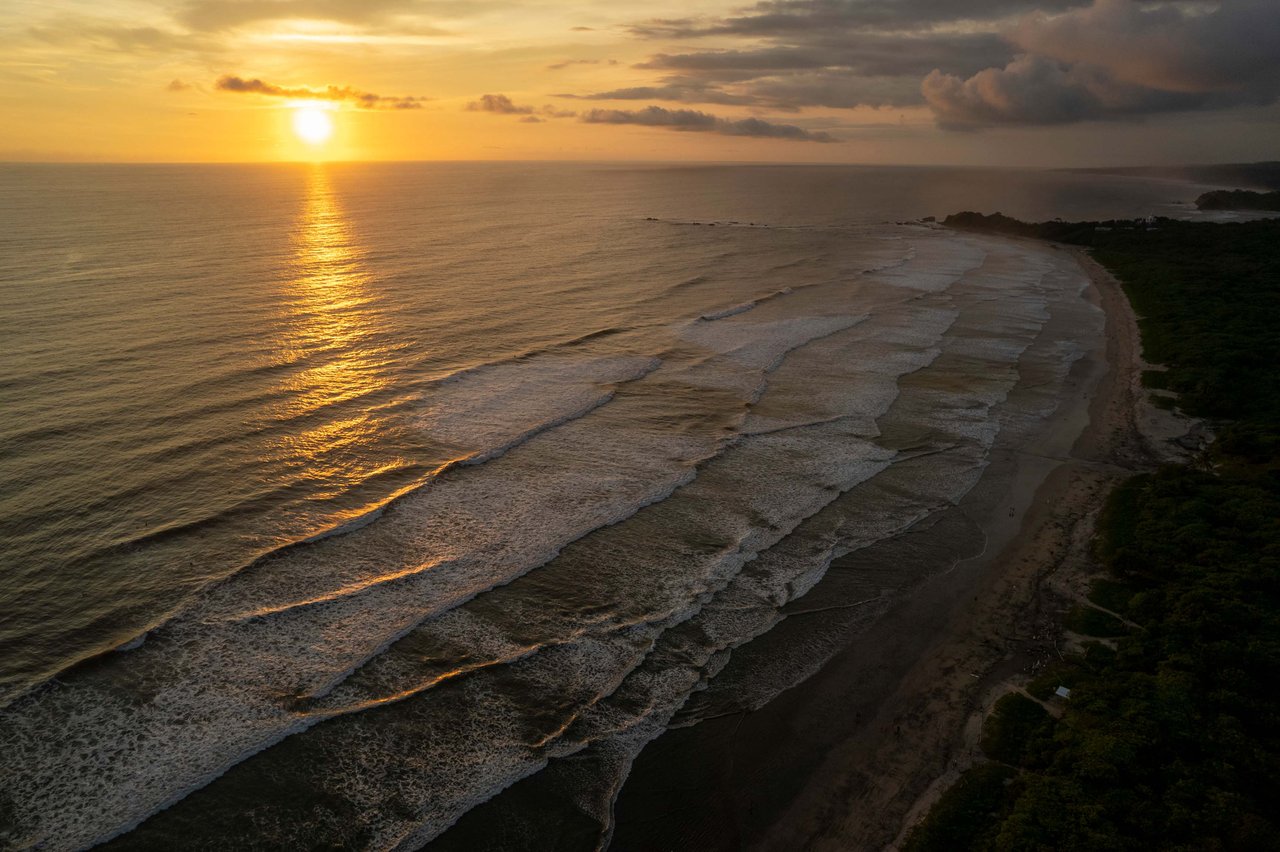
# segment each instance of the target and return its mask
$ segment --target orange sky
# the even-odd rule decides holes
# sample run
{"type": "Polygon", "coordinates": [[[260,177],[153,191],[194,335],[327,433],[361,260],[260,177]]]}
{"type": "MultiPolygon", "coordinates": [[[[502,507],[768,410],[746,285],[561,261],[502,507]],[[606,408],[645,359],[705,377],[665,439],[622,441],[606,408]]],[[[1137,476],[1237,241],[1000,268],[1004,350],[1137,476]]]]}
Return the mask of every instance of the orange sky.
{"type": "MultiPolygon", "coordinates": [[[[1022,81],[1023,68],[1003,67],[1026,46],[1017,40],[1030,23],[999,0],[976,3],[983,16],[885,21],[882,6],[907,12],[921,0],[846,0],[833,24],[817,18],[822,0],[792,0],[801,17],[778,25],[767,15],[773,9],[738,2],[506,2],[505,0],[8,0],[0,7],[0,160],[269,161],[307,159],[593,159],[1072,165],[1274,158],[1278,110],[1268,88],[1234,100],[1214,93],[1189,99],[1182,80],[1177,110],[1149,110],[1137,92],[1131,116],[1114,107],[1114,91],[1098,95],[1094,116],[993,113],[1022,81]],[[323,94],[334,121],[334,135],[320,146],[304,143],[292,130],[292,112],[307,91],[323,94]],[[938,94],[921,95],[926,76],[937,66],[938,94]]],[[[1075,11],[1142,49],[1144,20],[1085,6],[1075,11]]],[[[1038,31],[1036,47],[1075,76],[1103,60],[1067,55],[1059,30],[1038,31]]],[[[1128,98],[1135,85],[1160,95],[1164,80],[1127,79],[1123,68],[1103,68],[1118,80],[1115,91],[1128,98]]],[[[1095,7],[1123,6],[1128,0],[1092,0],[1095,7]]]]}

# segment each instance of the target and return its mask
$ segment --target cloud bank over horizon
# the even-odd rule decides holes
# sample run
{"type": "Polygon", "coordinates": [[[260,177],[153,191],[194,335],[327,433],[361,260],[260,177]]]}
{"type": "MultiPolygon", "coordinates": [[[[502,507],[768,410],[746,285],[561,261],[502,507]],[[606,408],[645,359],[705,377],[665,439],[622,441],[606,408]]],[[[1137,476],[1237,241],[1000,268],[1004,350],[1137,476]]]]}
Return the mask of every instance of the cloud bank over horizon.
{"type": "Polygon", "coordinates": [[[689,42],[715,40],[715,46],[678,52],[657,51],[635,67],[664,74],[655,85],[595,92],[597,99],[644,99],[744,105],[793,112],[809,107],[846,108],[927,107],[943,129],[1047,125],[1145,118],[1157,114],[1274,104],[1280,96],[1280,32],[1274,0],[1157,0],[1140,4],[1131,0],[1040,0],[1033,4],[1004,0],[959,3],[930,0],[765,0],[736,15],[720,18],[657,19],[635,24],[630,30],[638,39],[689,42]]]}

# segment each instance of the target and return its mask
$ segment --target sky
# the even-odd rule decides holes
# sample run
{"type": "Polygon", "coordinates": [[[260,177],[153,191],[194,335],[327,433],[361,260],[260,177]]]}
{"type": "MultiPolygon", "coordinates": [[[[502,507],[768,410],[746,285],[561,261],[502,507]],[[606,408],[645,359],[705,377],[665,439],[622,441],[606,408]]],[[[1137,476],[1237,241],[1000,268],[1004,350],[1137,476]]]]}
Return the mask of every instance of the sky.
{"type": "Polygon", "coordinates": [[[1280,0],[767,0],[751,3],[698,0],[282,0],[3,0],[0,14],[0,160],[192,162],[307,160],[644,160],[1056,166],[1160,165],[1280,159],[1280,0]],[[295,131],[299,109],[311,109],[311,142],[295,131]]]}

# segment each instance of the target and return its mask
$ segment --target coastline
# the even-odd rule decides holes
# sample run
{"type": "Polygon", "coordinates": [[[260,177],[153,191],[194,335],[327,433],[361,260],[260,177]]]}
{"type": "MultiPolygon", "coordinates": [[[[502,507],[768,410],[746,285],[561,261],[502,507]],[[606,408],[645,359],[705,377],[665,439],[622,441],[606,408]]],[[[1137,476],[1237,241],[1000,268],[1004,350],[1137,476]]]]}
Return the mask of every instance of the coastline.
{"type": "MultiPolygon", "coordinates": [[[[4,712],[0,844],[77,846],[136,825],[109,846],[374,845],[411,849],[443,830],[441,849],[589,849],[618,848],[899,848],[926,813],[932,851],[1067,837],[1117,802],[1127,845],[1280,832],[1266,804],[1280,788],[1265,736],[1278,720],[1257,637],[1280,636],[1275,564],[1256,558],[1280,545],[1280,375],[1258,358],[1280,315],[1275,223],[1222,225],[1157,218],[1138,223],[1019,223],[1032,239],[1000,237],[999,216],[971,215],[972,229],[922,222],[800,226],[738,234],[725,225],[697,234],[623,221],[632,257],[659,256],[660,280],[638,261],[595,283],[590,229],[543,269],[548,281],[583,260],[547,311],[571,328],[609,324],[629,336],[491,370],[446,386],[414,374],[418,348],[368,396],[332,398],[406,428],[359,429],[383,455],[404,436],[422,437],[421,453],[452,457],[590,400],[606,400],[489,463],[456,469],[377,523],[279,555],[192,603],[193,614],[51,684],[4,712]],[[1181,791],[1223,766],[1262,767],[1270,778],[1214,785],[1243,804],[1227,810],[1218,794],[1197,797],[1200,836],[1160,816],[1183,801],[1141,802],[1131,793],[1181,791]],[[1012,699],[990,720],[992,703],[1022,689],[1054,718],[1004,750],[1012,699]],[[1218,445],[1189,465],[1128,476],[1196,449],[1173,406],[1221,423],[1218,445]],[[1133,760],[1127,735],[1185,705],[1157,759],[1133,760]],[[1154,659],[1205,675],[1181,690],[1145,691],[1154,659]],[[443,587],[476,595],[399,633],[443,587]],[[644,357],[671,367],[649,382],[605,381],[644,357]],[[652,493],[634,520],[616,522],[615,504],[652,493]],[[981,824],[982,842],[958,843],[957,814],[981,824]],[[1249,668],[1223,665],[1207,624],[1249,668]],[[1230,739],[1232,718],[1260,719],[1249,740],[1230,739]],[[528,575],[490,587],[475,581],[528,564],[528,575]],[[1088,246],[1125,284],[1122,288],[1083,252],[1053,240],[1088,246]],[[689,469],[674,491],[651,491],[668,471],[689,469]],[[300,734],[254,753],[271,729],[300,734]],[[1037,795],[1066,778],[1073,796],[1037,795]],[[578,527],[609,512],[601,526],[569,540],[578,527]],[[1168,368],[1143,363],[1139,342],[1168,368]]],[[[212,493],[193,473],[187,503],[169,504],[170,472],[265,455],[243,449],[343,425],[329,404],[227,444],[184,416],[210,400],[159,408],[112,389],[114,375],[136,385],[149,377],[107,364],[100,373],[65,372],[67,399],[92,391],[113,417],[157,410],[163,441],[138,428],[139,465],[85,452],[72,426],[18,432],[23,468],[77,475],[49,481],[120,520],[99,537],[128,539],[132,507],[172,524],[171,505],[198,515],[201,494],[234,503],[234,487],[212,493]],[[100,461],[89,480],[49,463],[57,452],[100,461]]],[[[143,596],[217,567],[196,549],[170,573],[138,573],[138,598],[110,593],[159,552],[120,549],[116,573],[36,587],[43,562],[31,561],[8,591],[46,601],[14,612],[49,624],[48,646],[83,612],[145,612],[143,596]]],[[[422,339],[427,319],[403,301],[356,349],[403,337],[451,362],[474,355],[475,333],[459,322],[458,348],[422,339]]],[[[247,422],[239,411],[274,404],[230,367],[207,391],[229,436],[247,422]]],[[[501,344],[560,333],[509,299],[487,312],[484,290],[466,315],[487,318],[501,344]]],[[[313,362],[249,374],[289,398],[313,362]]],[[[300,472],[309,478],[345,446],[324,441],[300,472]]],[[[340,481],[357,481],[379,456],[350,453],[340,481]]],[[[33,500],[18,525],[72,518],[33,500]]],[[[420,268],[410,251],[369,257],[402,271],[420,268]]],[[[88,446],[133,437],[117,417],[88,446]]],[[[421,468],[405,453],[384,483],[421,468]]],[[[163,374],[178,385],[192,376],[179,358],[163,374]]],[[[68,525],[49,542],[82,543],[68,525]]],[[[324,356],[340,375],[349,351],[324,356]]],[[[487,278],[459,276],[457,294],[487,278]]],[[[758,189],[735,173],[734,191],[758,189]]]]}
{"type": "MultiPolygon", "coordinates": [[[[1176,419],[1146,402],[1138,321],[1118,282],[1082,250],[1057,247],[1072,252],[1091,281],[1086,295],[1106,314],[1101,344],[1072,368],[1077,391],[1030,442],[996,460],[975,493],[956,510],[983,531],[983,552],[937,571],[854,639],[815,675],[753,712],[732,714],[666,733],[643,752],[619,798],[613,849],[680,848],[693,843],[705,849],[763,848],[858,849],[894,848],[929,805],[973,759],[982,714],[1018,674],[1057,654],[1055,622],[1087,585],[1093,524],[1109,489],[1125,477],[1176,455],[1165,447],[1180,432],[1176,419]]],[[[853,554],[838,562],[810,595],[839,601],[840,578],[872,555],[853,554]]],[[[906,553],[879,554],[878,559],[922,558],[929,536],[955,535],[946,519],[919,534],[906,553]]]]}
{"type": "MultiPolygon", "coordinates": [[[[1194,433],[1199,423],[1153,406],[1142,383],[1142,372],[1153,367],[1143,359],[1138,319],[1119,281],[1081,247],[1058,246],[1073,253],[1091,281],[1107,317],[1105,340],[1108,367],[1089,410],[1090,421],[1073,446],[1070,461],[1042,484],[1035,497],[1036,511],[997,562],[1007,566],[1004,582],[1021,585],[1024,598],[1020,609],[1010,613],[1024,629],[1031,627],[1037,637],[1054,636],[1054,657],[1059,656],[1060,615],[1077,602],[1084,602],[1091,580],[1102,571],[1092,551],[1097,518],[1111,489],[1126,477],[1166,464],[1184,461],[1189,455],[1176,441],[1194,433]]],[[[901,816],[897,836],[883,848],[896,850],[906,842],[912,830],[967,769],[983,758],[980,743],[983,722],[996,702],[1011,691],[1021,691],[1026,672],[1035,667],[1035,660],[1016,653],[985,671],[977,701],[964,719],[951,721],[953,757],[901,816]]],[[[999,603],[984,613],[989,626],[1000,616],[999,603]]]]}

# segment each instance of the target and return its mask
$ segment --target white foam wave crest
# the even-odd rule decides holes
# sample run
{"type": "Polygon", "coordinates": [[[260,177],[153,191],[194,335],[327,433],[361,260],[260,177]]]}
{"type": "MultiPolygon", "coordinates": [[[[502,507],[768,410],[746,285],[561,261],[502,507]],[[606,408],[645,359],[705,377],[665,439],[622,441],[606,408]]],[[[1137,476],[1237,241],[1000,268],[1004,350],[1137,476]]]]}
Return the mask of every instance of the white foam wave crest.
{"type": "Polygon", "coordinates": [[[792,293],[794,288],[786,287],[769,294],[726,308],[705,313],[701,315],[699,319],[705,322],[709,322],[722,319],[752,310],[767,300],[792,293]]]}
{"type": "MultiPolygon", "coordinates": [[[[436,835],[472,806],[542,766],[547,759],[576,751],[586,743],[575,731],[612,707],[620,684],[651,656],[654,643],[670,629],[687,622],[707,600],[742,571],[742,567],[843,491],[884,469],[893,455],[830,425],[814,428],[827,436],[762,436],[746,439],[705,467],[699,477],[654,509],[663,509],[677,499],[704,509],[697,526],[703,535],[735,536],[718,551],[700,555],[677,530],[666,547],[652,541],[649,529],[642,532],[652,549],[612,547],[613,541],[582,541],[583,557],[597,566],[595,593],[624,605],[666,615],[662,620],[622,626],[610,622],[606,630],[549,647],[500,669],[488,669],[452,683],[450,690],[430,693],[428,701],[405,701],[396,706],[401,722],[384,733],[395,738],[390,746],[349,753],[343,775],[325,773],[325,784],[354,797],[359,811],[367,813],[374,846],[385,848],[436,835]],[[397,795],[418,809],[414,819],[397,818],[385,808],[386,788],[372,784],[353,791],[349,778],[383,778],[388,771],[397,774],[397,795]],[[406,752],[433,769],[427,774],[396,773],[396,764],[406,752]],[[601,552],[615,554],[612,563],[589,559],[601,552]],[[815,441],[839,454],[815,454],[815,441]],[[455,724],[462,708],[469,708],[465,724],[455,724]]],[[[365,736],[351,733],[380,725],[363,713],[311,731],[307,736],[343,744],[365,736]]],[[[477,624],[446,616],[422,627],[423,631],[450,632],[447,641],[454,645],[492,634],[477,624]]],[[[519,615],[538,617],[537,634],[576,630],[573,613],[536,610],[519,615]]],[[[643,511],[606,538],[626,544],[630,527],[654,523],[643,511]]],[[[642,716],[658,708],[647,705],[631,709],[642,716]]],[[[537,573],[556,571],[554,561],[537,573]]],[[[518,603],[513,590],[503,602],[518,603]]],[[[388,684],[372,678],[364,686],[388,684]]]]}
{"type": "Polygon", "coordinates": [[[656,357],[619,355],[585,358],[546,356],[479,367],[450,377],[427,393],[418,425],[435,440],[457,449],[457,455],[473,462],[488,460],[540,431],[580,417],[612,398],[614,385],[641,379],[662,364],[656,357]]]}

